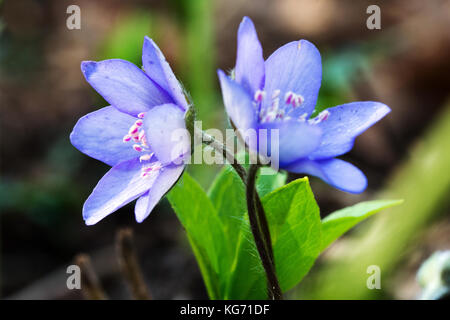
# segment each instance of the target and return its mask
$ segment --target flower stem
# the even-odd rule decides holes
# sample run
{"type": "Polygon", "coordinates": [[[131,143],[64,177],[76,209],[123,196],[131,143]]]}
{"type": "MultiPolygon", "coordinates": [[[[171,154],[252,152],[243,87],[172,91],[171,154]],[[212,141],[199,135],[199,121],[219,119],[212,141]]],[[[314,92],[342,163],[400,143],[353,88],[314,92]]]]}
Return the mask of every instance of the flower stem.
{"type": "Polygon", "coordinates": [[[75,257],[75,262],[79,267],[81,271],[81,284],[84,295],[86,299],[93,300],[103,300],[108,299],[101,285],[92,265],[91,260],[89,256],[85,254],[80,254],[75,257]]]}
{"type": "Polygon", "coordinates": [[[116,245],[120,268],[128,284],[131,293],[134,299],[139,300],[151,300],[151,295],[145,283],[138,261],[136,252],[134,247],[133,234],[132,230],[129,228],[118,230],[116,237],[116,245]]]}
{"type": "Polygon", "coordinates": [[[263,234],[266,241],[267,249],[269,253],[271,259],[274,265],[275,265],[273,251],[272,242],[269,228],[265,212],[258,194],[255,187],[254,194],[256,207],[258,215],[258,217],[263,234]]]}
{"type": "Polygon", "coordinates": [[[245,169],[241,166],[235,158],[233,154],[227,149],[225,145],[218,141],[213,137],[202,131],[202,141],[203,143],[212,147],[217,151],[221,153],[223,156],[230,164],[235,170],[245,185],[246,183],[246,173],[245,169]]]}
{"type": "Polygon", "coordinates": [[[257,195],[255,185],[258,168],[259,165],[251,164],[248,173],[246,194],[249,219],[253,236],[254,236],[256,246],[266,273],[268,282],[268,291],[270,299],[275,300],[282,300],[282,292],[277,279],[270,234],[264,210],[260,201],[256,201],[257,195]]]}
{"type": "Polygon", "coordinates": [[[271,299],[277,300],[282,299],[282,294],[275,271],[275,267],[273,251],[270,233],[264,209],[258,194],[255,188],[256,176],[258,169],[258,165],[250,165],[249,174],[247,178],[247,173],[244,168],[240,165],[233,155],[223,144],[204,132],[202,132],[202,142],[212,147],[217,151],[221,153],[234,168],[246,187],[246,195],[250,226],[255,242],[259,254],[265,271],[268,283],[268,292],[271,299]]]}

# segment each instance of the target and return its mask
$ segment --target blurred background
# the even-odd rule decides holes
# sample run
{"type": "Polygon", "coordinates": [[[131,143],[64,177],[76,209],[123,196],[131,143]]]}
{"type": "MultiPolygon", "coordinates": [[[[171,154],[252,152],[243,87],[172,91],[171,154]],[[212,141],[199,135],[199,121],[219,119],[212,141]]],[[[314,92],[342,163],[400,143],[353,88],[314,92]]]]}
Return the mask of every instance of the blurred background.
{"type": "MultiPolygon", "coordinates": [[[[311,184],[323,217],[335,210],[364,200],[384,198],[405,199],[405,204],[379,214],[348,234],[326,251],[299,287],[289,293],[288,298],[331,299],[415,299],[421,291],[415,277],[420,264],[436,250],[450,249],[450,1],[394,0],[388,1],[314,0],[154,0],[110,1],[92,0],[0,0],[0,149],[1,297],[5,299],[82,299],[80,290],[68,290],[66,269],[79,253],[87,253],[108,297],[128,299],[129,295],[118,266],[115,247],[116,231],[128,225],[134,230],[136,248],[146,281],[155,299],[208,298],[200,274],[184,232],[165,199],[141,225],[134,222],[133,205],[129,205],[94,226],[86,227],[81,216],[82,205],[100,177],[108,170],[107,166],[82,154],[69,143],[69,135],[78,118],[107,104],[86,82],[80,71],[80,61],[122,58],[140,65],[143,36],[148,35],[158,43],[179,79],[190,93],[204,126],[225,129],[227,125],[216,75],[216,68],[229,70],[234,67],[237,29],[244,14],[253,19],[267,58],[278,46],[305,37],[321,50],[324,71],[318,106],[327,107],[359,100],[380,100],[392,108],[392,113],[357,139],[354,149],[343,158],[360,167],[368,177],[370,186],[362,195],[352,195],[336,190],[313,178],[311,184]],[[381,7],[381,30],[370,30],[366,27],[367,7],[373,3],[381,7]],[[367,290],[367,265],[380,265],[382,290],[367,290]],[[81,30],[66,28],[67,6],[77,4],[81,10],[81,30]]],[[[220,167],[194,166],[188,168],[206,190],[220,167]]]]}

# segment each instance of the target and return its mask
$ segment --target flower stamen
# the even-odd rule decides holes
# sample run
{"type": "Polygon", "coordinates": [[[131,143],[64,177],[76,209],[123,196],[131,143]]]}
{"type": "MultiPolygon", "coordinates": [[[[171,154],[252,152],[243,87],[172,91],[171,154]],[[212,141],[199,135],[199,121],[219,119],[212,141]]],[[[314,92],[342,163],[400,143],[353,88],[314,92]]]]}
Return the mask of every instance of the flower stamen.
{"type": "Polygon", "coordinates": [[[288,91],[285,95],[285,103],[292,106],[294,109],[300,106],[304,101],[304,99],[302,95],[293,93],[292,91],[288,91]]]}
{"type": "MultiPolygon", "coordinates": [[[[291,119],[290,112],[295,109],[299,107],[304,103],[304,99],[302,95],[289,91],[285,93],[283,102],[287,105],[292,107],[280,106],[280,97],[281,90],[277,89],[272,92],[271,98],[272,98],[271,104],[267,107],[259,109],[259,115],[258,115],[260,123],[268,122],[277,121],[286,121],[291,119]]],[[[255,94],[255,107],[259,107],[259,103],[265,96],[265,91],[257,90],[255,94]]],[[[306,116],[304,119],[306,120],[306,116]]]]}
{"type": "Polygon", "coordinates": [[[149,160],[153,157],[154,153],[149,153],[151,154],[146,154],[142,156],[140,156],[139,160],[140,162],[144,161],[148,161],[149,160]]]}
{"type": "Polygon", "coordinates": [[[133,148],[135,151],[142,152],[144,150],[142,146],[138,144],[135,144],[134,143],[133,148]]]}
{"type": "MultiPolygon", "coordinates": [[[[135,151],[139,152],[148,151],[149,149],[148,143],[146,137],[145,132],[143,129],[143,124],[144,124],[142,119],[145,115],[145,113],[141,113],[137,115],[139,119],[135,121],[133,125],[130,128],[127,134],[123,137],[123,141],[124,143],[128,142],[132,140],[132,141],[136,143],[132,146],[135,151]]],[[[145,155],[144,158],[145,160],[145,155]]]]}
{"type": "Polygon", "coordinates": [[[285,103],[289,105],[291,104],[294,97],[294,93],[290,91],[286,93],[285,96],[285,103]]]}
{"type": "Polygon", "coordinates": [[[159,161],[153,163],[149,166],[142,167],[141,172],[141,176],[142,178],[149,177],[150,173],[159,171],[162,169],[162,165],[159,161]]]}
{"type": "Polygon", "coordinates": [[[307,120],[311,124],[318,124],[322,122],[322,121],[326,121],[329,117],[330,116],[330,112],[328,110],[324,110],[318,114],[315,118],[307,120]]]}
{"type": "Polygon", "coordinates": [[[254,98],[255,102],[260,103],[265,98],[266,92],[261,90],[257,90],[254,95],[254,98]]]}
{"type": "Polygon", "coordinates": [[[134,135],[138,132],[139,128],[136,124],[133,124],[129,130],[128,134],[133,136],[134,135]]]}

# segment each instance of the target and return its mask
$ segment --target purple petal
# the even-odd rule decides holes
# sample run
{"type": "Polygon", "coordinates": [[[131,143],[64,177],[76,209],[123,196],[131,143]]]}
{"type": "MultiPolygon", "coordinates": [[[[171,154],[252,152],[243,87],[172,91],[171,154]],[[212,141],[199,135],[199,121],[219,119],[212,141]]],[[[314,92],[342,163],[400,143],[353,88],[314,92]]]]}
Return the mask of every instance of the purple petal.
{"type": "Polygon", "coordinates": [[[239,27],[238,33],[237,56],[235,71],[236,82],[243,86],[252,96],[256,90],[262,89],[264,82],[264,78],[265,68],[264,64],[263,51],[260,43],[253,23],[251,19],[247,17],[244,17],[239,27]]]}
{"type": "Polygon", "coordinates": [[[187,110],[188,105],[184,94],[179,82],[176,78],[173,72],[161,51],[154,41],[146,36],[144,40],[142,56],[142,60],[145,72],[152,79],[171,95],[176,103],[185,110],[187,110]]]}
{"type": "Polygon", "coordinates": [[[70,141],[77,149],[91,157],[101,161],[111,166],[113,166],[121,162],[135,158],[139,156],[129,143],[124,143],[123,138],[137,119],[129,115],[119,111],[111,105],[88,114],[79,119],[70,136],[70,141]]]}
{"type": "Polygon", "coordinates": [[[135,116],[140,113],[148,110],[153,106],[173,102],[170,96],[141,70],[133,64],[127,61],[119,59],[112,59],[98,62],[90,61],[84,61],[81,65],[81,69],[86,79],[97,92],[107,101],[113,106],[121,111],[129,114],[135,116]]]}
{"type": "Polygon", "coordinates": [[[185,155],[190,152],[190,137],[189,137],[185,126],[184,113],[177,105],[171,104],[164,104],[166,105],[157,106],[153,108],[145,114],[144,121],[144,128],[148,143],[160,162],[164,164],[175,162],[179,161],[185,155]]]}
{"type": "Polygon", "coordinates": [[[222,70],[218,70],[218,74],[221,86],[224,103],[227,113],[236,128],[244,131],[250,128],[254,128],[256,124],[256,113],[253,104],[252,97],[238,84],[227,76],[225,74],[222,70]]]}
{"type": "Polygon", "coordinates": [[[355,166],[349,163],[339,159],[328,159],[326,160],[303,160],[284,168],[288,171],[296,173],[303,173],[312,175],[318,177],[332,186],[341,190],[352,193],[361,193],[367,188],[367,180],[364,174],[355,166]]]}
{"type": "Polygon", "coordinates": [[[140,223],[149,215],[155,206],[160,200],[171,188],[177,181],[183,172],[185,166],[182,165],[178,166],[171,166],[165,167],[160,171],[159,175],[150,190],[138,199],[136,203],[135,210],[136,221],[140,223]]]}
{"type": "Polygon", "coordinates": [[[321,159],[333,157],[344,154],[352,149],[355,138],[390,112],[390,108],[382,103],[374,102],[355,102],[334,107],[327,109],[330,113],[327,120],[321,122],[317,125],[323,130],[323,137],[320,147],[310,155],[310,159],[321,159]]]}
{"type": "Polygon", "coordinates": [[[145,178],[141,178],[141,169],[142,165],[138,159],[133,159],[121,163],[113,167],[98,183],[91,194],[86,201],[83,207],[83,217],[87,225],[93,225],[111,213],[142,195],[150,189],[154,183],[160,171],[154,171],[145,178]]]}
{"type": "Polygon", "coordinates": [[[285,166],[307,156],[316,149],[319,145],[321,137],[321,130],[316,126],[304,122],[292,121],[277,121],[275,122],[259,124],[259,129],[267,129],[267,133],[268,139],[259,139],[259,150],[269,150],[272,157],[274,156],[275,148],[277,148],[279,155],[279,160],[280,166],[285,166]],[[272,144],[272,130],[278,130],[278,144],[272,144]]]}
{"type": "MultiPolygon", "coordinates": [[[[290,91],[303,96],[304,100],[303,104],[292,112],[293,117],[304,113],[311,114],[315,107],[321,83],[322,69],[320,53],[313,44],[305,40],[291,42],[281,47],[272,54],[267,60],[265,64],[266,71],[265,80],[265,91],[270,97],[275,90],[280,90],[280,98],[284,101],[285,94],[290,91]]],[[[271,99],[264,99],[264,107],[268,107],[271,103],[271,99]]]]}

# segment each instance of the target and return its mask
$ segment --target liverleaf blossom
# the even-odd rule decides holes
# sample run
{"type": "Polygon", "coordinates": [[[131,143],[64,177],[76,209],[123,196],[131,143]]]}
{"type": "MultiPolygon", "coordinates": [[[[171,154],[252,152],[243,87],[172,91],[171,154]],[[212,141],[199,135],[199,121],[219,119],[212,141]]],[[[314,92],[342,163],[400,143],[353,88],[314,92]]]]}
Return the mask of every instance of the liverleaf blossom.
{"type": "Polygon", "coordinates": [[[188,109],[188,104],[180,85],[157,45],[149,38],[145,36],[142,56],[143,70],[128,61],[117,59],[106,60],[97,62],[91,61],[82,62],[81,69],[87,81],[111,105],[85,115],[77,122],[70,136],[71,143],[82,152],[113,167],[104,175],[83,205],[83,217],[87,225],[94,224],[126,204],[136,199],[135,214],[137,222],[142,222],[150,213],[154,207],[178,180],[184,169],[184,160],[190,151],[189,138],[181,144],[170,137],[176,129],[185,129],[184,115],[188,109]]]}
{"type": "MultiPolygon", "coordinates": [[[[231,78],[222,71],[218,71],[225,107],[234,127],[240,131],[267,129],[277,129],[279,136],[278,152],[280,168],[296,173],[303,173],[316,176],[336,188],[353,193],[359,193],[366,189],[367,180],[364,174],[353,165],[336,157],[346,153],[352,149],[355,137],[363,132],[390,112],[389,107],[382,103],[369,101],[349,103],[326,109],[313,118],[310,117],[316,106],[322,75],[322,67],[320,53],[313,44],[305,40],[291,42],[278,49],[264,61],[262,48],[252,21],[246,16],[239,26],[236,67],[231,78]]],[[[270,155],[272,146],[267,141],[258,141],[256,151],[263,149],[270,155]]]]}

